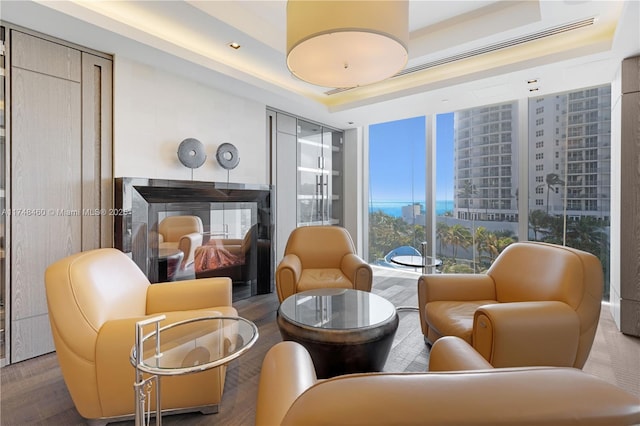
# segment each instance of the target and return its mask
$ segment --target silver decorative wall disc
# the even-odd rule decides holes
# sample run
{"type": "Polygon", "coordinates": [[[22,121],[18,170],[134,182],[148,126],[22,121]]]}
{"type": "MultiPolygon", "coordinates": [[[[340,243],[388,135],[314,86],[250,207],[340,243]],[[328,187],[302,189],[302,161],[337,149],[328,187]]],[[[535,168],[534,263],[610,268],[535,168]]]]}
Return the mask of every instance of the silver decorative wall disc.
{"type": "Polygon", "coordinates": [[[180,161],[186,167],[194,169],[203,165],[206,159],[206,153],[203,144],[199,140],[192,138],[187,138],[180,143],[177,154],[180,161]]]}
{"type": "Polygon", "coordinates": [[[235,168],[239,163],[240,160],[237,148],[233,144],[229,143],[222,143],[218,148],[216,154],[216,158],[221,167],[228,170],[235,168]]]}

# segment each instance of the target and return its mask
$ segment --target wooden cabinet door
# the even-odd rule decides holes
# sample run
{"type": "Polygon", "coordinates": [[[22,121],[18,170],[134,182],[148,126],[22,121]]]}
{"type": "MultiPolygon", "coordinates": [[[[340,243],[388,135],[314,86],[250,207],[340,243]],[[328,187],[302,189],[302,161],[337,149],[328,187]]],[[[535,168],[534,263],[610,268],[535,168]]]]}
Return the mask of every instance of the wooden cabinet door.
{"type": "Polygon", "coordinates": [[[81,224],[81,201],[81,56],[79,51],[13,30],[11,41],[11,123],[12,127],[11,148],[11,219],[11,362],[17,362],[53,350],[44,285],[44,273],[47,266],[56,260],[80,250],[81,224]]]}
{"type": "Polygon", "coordinates": [[[111,180],[111,61],[83,53],[77,49],[13,29],[10,40],[11,70],[11,85],[10,196],[10,262],[11,310],[10,362],[14,363],[54,350],[48,316],[44,283],[44,271],[51,263],[74,253],[103,246],[111,246],[112,222],[109,212],[112,197],[111,180]]]}

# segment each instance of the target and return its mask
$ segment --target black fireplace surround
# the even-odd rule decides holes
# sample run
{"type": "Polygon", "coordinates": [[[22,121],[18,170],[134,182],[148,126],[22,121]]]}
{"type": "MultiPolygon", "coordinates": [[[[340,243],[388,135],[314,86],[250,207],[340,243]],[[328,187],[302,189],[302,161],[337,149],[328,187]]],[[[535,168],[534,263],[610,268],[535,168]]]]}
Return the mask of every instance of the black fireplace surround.
{"type": "Polygon", "coordinates": [[[128,254],[153,283],[159,280],[158,225],[163,217],[174,215],[193,215],[201,218],[206,236],[213,234],[213,229],[221,229],[219,223],[212,223],[230,212],[232,219],[242,216],[242,224],[235,223],[249,229],[244,239],[250,244],[246,260],[240,268],[222,268],[218,271],[206,271],[187,278],[214,276],[230,276],[234,282],[234,300],[237,294],[243,294],[238,298],[273,292],[274,262],[272,200],[272,188],[268,185],[256,185],[248,184],[121,177],[115,179],[115,206],[120,215],[115,215],[114,246],[128,254]],[[246,289],[237,293],[236,287],[246,289]]]}

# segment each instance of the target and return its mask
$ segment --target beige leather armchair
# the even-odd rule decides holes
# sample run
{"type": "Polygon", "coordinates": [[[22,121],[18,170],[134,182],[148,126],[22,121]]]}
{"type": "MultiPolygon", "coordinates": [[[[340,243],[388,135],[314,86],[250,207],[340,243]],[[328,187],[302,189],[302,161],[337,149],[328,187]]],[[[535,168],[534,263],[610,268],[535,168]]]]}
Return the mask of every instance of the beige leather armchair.
{"type": "Polygon", "coordinates": [[[181,250],[184,254],[180,268],[183,269],[194,262],[194,256],[196,248],[202,245],[203,237],[203,227],[202,220],[196,216],[168,216],[161,221],[158,226],[158,240],[159,248],[168,248],[181,250]]]}
{"type": "Polygon", "coordinates": [[[603,288],[603,273],[600,261],[594,255],[571,248],[539,242],[518,242],[510,245],[499,255],[486,274],[453,274],[423,275],[418,282],[418,295],[421,327],[427,341],[434,344],[441,336],[457,336],[468,342],[494,367],[528,366],[539,365],[582,368],[591,349],[599,318],[603,288]]]}
{"type": "Polygon", "coordinates": [[[409,373],[370,373],[345,375],[323,380],[318,380],[309,354],[303,346],[290,341],[278,343],[269,350],[263,361],[259,384],[256,411],[256,426],[295,425],[367,425],[436,425],[440,426],[485,425],[533,426],[552,425],[557,426],[582,424],[607,426],[640,424],[640,399],[613,385],[574,368],[532,367],[505,369],[491,369],[483,358],[463,341],[450,343],[445,341],[434,344],[430,356],[445,360],[457,357],[463,361],[464,371],[409,373]]]}
{"type": "MultiPolygon", "coordinates": [[[[104,423],[133,415],[135,371],[129,360],[135,337],[135,322],[150,316],[165,314],[167,318],[162,325],[189,318],[206,315],[238,316],[232,305],[231,281],[227,278],[214,278],[150,285],[146,277],[130,258],[118,250],[106,248],[84,252],[59,260],[46,269],[45,282],[49,317],[58,359],[64,380],[80,415],[97,423],[104,423]]],[[[222,366],[203,372],[188,375],[162,378],[162,410],[178,410],[216,412],[223,393],[226,368],[222,366]]],[[[152,404],[155,408],[155,397],[151,397],[152,404]]]]}
{"type": "Polygon", "coordinates": [[[371,291],[372,281],[372,268],[356,254],[356,250],[350,235],[346,229],[338,226],[309,226],[296,228],[290,235],[285,250],[284,256],[276,270],[276,285],[278,297],[281,302],[292,294],[308,290],[320,288],[344,288],[371,291]]]}

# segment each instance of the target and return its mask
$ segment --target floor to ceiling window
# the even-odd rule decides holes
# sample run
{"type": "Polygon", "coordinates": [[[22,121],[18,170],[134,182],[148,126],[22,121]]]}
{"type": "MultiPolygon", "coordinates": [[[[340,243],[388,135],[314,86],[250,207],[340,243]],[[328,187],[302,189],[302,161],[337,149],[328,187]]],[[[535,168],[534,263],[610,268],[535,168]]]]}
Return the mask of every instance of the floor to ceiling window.
{"type": "Polygon", "coordinates": [[[453,208],[442,214],[436,212],[436,256],[443,260],[442,272],[450,273],[484,272],[504,247],[516,240],[518,215],[517,200],[518,189],[517,182],[518,171],[517,106],[515,102],[500,104],[463,110],[437,116],[436,155],[436,168],[451,171],[449,176],[436,175],[436,193],[451,193],[453,208]]]}
{"type": "Polygon", "coordinates": [[[419,254],[420,245],[425,239],[425,221],[426,141],[425,116],[369,126],[369,133],[369,262],[392,267],[390,257],[395,253],[419,254]]]}
{"type": "Polygon", "coordinates": [[[608,299],[609,279],[609,253],[611,181],[610,155],[611,147],[611,89],[609,85],[529,99],[529,175],[528,188],[529,232],[528,239],[565,245],[591,252],[600,258],[605,274],[605,299],[608,299]]]}
{"type": "Polygon", "coordinates": [[[434,253],[443,263],[440,271],[446,273],[483,273],[509,244],[519,240],[538,240],[577,248],[593,253],[601,259],[606,279],[604,297],[608,298],[610,191],[610,85],[529,99],[526,113],[518,111],[519,102],[514,101],[439,114],[435,116],[435,171],[427,170],[426,161],[425,117],[374,125],[370,127],[369,152],[369,263],[389,265],[390,254],[419,254],[420,244],[432,230],[425,230],[425,197],[433,197],[435,232],[434,253]],[[528,209],[519,210],[520,194],[528,194],[528,209]],[[435,191],[427,195],[425,181],[433,178],[435,191]],[[520,169],[527,178],[523,183],[519,181],[520,169]],[[518,231],[526,229],[529,235],[519,235],[518,231]],[[520,123],[519,117],[528,117],[527,122],[520,123]],[[524,133],[528,140],[519,140],[524,133]]]}

